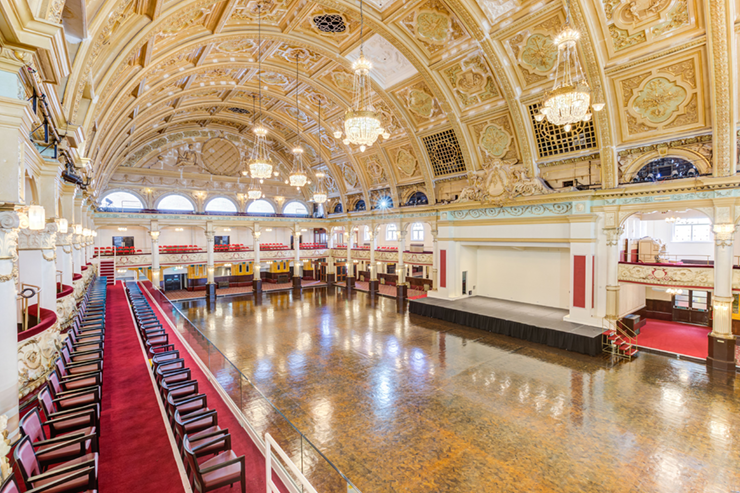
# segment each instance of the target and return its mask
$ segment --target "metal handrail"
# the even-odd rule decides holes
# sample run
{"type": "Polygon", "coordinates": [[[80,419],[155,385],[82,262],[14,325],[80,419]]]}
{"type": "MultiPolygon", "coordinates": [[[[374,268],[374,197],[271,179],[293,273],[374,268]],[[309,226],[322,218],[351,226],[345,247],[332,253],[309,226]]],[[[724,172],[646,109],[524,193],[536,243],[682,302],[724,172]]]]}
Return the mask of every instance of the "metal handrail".
{"type": "Polygon", "coordinates": [[[37,314],[37,319],[40,318],[40,299],[38,295],[41,290],[40,286],[22,283],[21,285],[21,289],[18,295],[17,299],[21,301],[21,305],[22,323],[21,332],[28,330],[28,321],[29,315],[28,310],[29,304],[29,300],[35,296],[37,297],[36,302],[38,307],[37,314]]]}
{"type": "Polygon", "coordinates": [[[273,480],[272,469],[272,456],[271,449],[274,448],[278,455],[287,465],[290,470],[298,479],[304,487],[304,493],[317,493],[317,491],[280,446],[272,437],[269,433],[265,433],[265,447],[266,479],[267,493],[282,493],[273,480]]]}

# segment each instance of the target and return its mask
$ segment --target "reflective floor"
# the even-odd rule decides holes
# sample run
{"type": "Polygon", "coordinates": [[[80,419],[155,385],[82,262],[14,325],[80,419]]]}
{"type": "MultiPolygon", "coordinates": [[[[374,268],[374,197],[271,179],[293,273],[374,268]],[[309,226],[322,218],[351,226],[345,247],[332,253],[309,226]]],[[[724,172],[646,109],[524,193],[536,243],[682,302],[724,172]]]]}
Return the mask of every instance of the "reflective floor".
{"type": "MultiPolygon", "coordinates": [[[[224,298],[209,308],[205,301],[178,302],[183,311],[362,492],[405,492],[725,492],[740,491],[740,380],[731,374],[712,372],[702,365],[644,353],[631,363],[612,365],[607,360],[570,353],[397,311],[396,300],[355,293],[349,301],[341,291],[323,289],[309,290],[294,298],[293,292],[267,293],[259,304],[250,296],[224,298]]],[[[230,389],[239,393],[238,402],[257,430],[273,430],[280,416],[260,403],[254,392],[230,389]]],[[[329,476],[335,474],[317,455],[301,454],[299,460],[320,492],[347,490],[329,476]]],[[[299,439],[286,445],[294,458],[303,445],[299,439]]]]}

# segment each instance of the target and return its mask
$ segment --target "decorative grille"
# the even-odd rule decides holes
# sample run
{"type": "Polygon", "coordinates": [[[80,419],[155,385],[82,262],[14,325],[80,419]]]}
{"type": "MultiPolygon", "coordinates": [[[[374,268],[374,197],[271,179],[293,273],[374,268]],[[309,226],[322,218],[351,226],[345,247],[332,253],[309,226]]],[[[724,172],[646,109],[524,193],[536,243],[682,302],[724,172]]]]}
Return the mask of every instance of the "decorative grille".
{"type": "Polygon", "coordinates": [[[347,27],[343,16],[339,14],[325,14],[323,15],[315,16],[313,19],[314,24],[318,30],[327,33],[341,33],[346,31],[347,27]]]}
{"type": "Polygon", "coordinates": [[[553,125],[545,119],[539,123],[534,117],[539,111],[541,103],[537,102],[528,106],[530,116],[534,131],[539,157],[542,158],[596,148],[597,145],[593,119],[587,122],[580,122],[573,125],[572,129],[568,132],[565,131],[564,126],[553,125]]]}
{"type": "Polygon", "coordinates": [[[439,133],[426,136],[422,138],[424,144],[428,155],[430,159],[435,177],[448,175],[465,172],[466,168],[459,144],[455,135],[454,131],[450,129],[439,133]]]}

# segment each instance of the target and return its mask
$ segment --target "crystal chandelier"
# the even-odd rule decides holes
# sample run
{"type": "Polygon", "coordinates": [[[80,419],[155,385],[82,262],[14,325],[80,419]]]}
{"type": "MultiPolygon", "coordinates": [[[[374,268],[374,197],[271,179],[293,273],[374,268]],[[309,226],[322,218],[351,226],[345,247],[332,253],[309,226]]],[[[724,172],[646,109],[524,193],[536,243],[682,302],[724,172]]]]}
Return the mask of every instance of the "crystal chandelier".
{"type": "Polygon", "coordinates": [[[581,67],[577,50],[577,43],[580,37],[580,33],[570,26],[570,12],[566,2],[566,22],[564,28],[554,39],[554,43],[558,48],[558,59],[554,87],[546,96],[539,113],[534,117],[538,121],[542,121],[546,118],[553,125],[564,125],[565,131],[570,131],[575,123],[588,121],[592,118],[591,108],[596,111],[600,111],[604,106],[602,102],[591,104],[591,90],[581,67]]]}
{"type": "MultiPolygon", "coordinates": [[[[343,143],[347,145],[351,144],[359,146],[361,152],[375,143],[378,137],[382,135],[383,139],[388,139],[391,135],[383,129],[379,118],[370,101],[370,83],[367,77],[373,65],[364,57],[363,44],[363,4],[361,0],[360,5],[361,22],[360,31],[360,57],[354,62],[352,67],[354,71],[353,100],[352,107],[345,112],[344,123],[344,136],[343,143]]],[[[338,139],[342,137],[342,131],[336,131],[333,136],[338,139]]]]}
{"type": "Polygon", "coordinates": [[[257,200],[261,198],[262,196],[262,192],[260,187],[258,183],[257,183],[253,180],[247,192],[247,196],[249,200],[257,200]]]}
{"type": "MultiPolygon", "coordinates": [[[[313,199],[315,203],[320,204],[324,204],[328,198],[328,194],[323,182],[324,173],[320,172],[316,174],[318,178],[318,183],[313,195],[313,199]]],[[[322,129],[321,126],[321,100],[319,100],[318,118],[319,132],[318,134],[320,139],[322,129]]]]}
{"type": "MultiPolygon", "coordinates": [[[[255,136],[255,143],[248,163],[249,173],[253,179],[265,180],[272,176],[273,169],[273,165],[268,153],[266,140],[267,130],[261,123],[253,129],[255,136]]],[[[261,75],[261,5],[258,5],[258,76],[260,115],[261,120],[261,92],[262,88],[261,75]]]]}
{"type": "MultiPolygon", "coordinates": [[[[298,144],[293,150],[294,156],[294,165],[289,177],[289,181],[290,185],[299,189],[307,183],[308,178],[303,168],[302,158],[303,150],[298,144]]],[[[298,96],[299,70],[299,61],[297,51],[296,53],[296,76],[295,99],[296,123],[296,129],[297,141],[300,142],[300,130],[298,96]]]]}

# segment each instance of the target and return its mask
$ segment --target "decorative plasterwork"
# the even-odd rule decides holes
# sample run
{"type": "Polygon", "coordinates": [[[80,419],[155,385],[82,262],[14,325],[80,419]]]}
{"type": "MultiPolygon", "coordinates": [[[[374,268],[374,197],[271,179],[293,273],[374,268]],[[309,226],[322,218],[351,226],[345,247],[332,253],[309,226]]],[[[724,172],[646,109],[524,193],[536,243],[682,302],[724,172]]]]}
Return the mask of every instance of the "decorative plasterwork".
{"type": "Polygon", "coordinates": [[[701,50],[696,50],[681,57],[674,57],[657,66],[641,66],[615,77],[616,94],[619,105],[622,109],[620,120],[623,140],[633,140],[639,138],[653,138],[660,134],[670,134],[678,131],[695,129],[704,127],[707,123],[704,99],[703,56],[701,50]]]}
{"type": "Polygon", "coordinates": [[[438,102],[424,81],[419,81],[410,86],[395,92],[396,97],[407,110],[414,124],[418,126],[423,125],[441,116],[442,112],[438,102]]]}
{"type": "Polygon", "coordinates": [[[557,67],[557,48],[554,44],[553,40],[555,36],[562,27],[564,20],[563,13],[559,11],[551,14],[543,19],[536,16],[531,24],[521,29],[503,42],[521,85],[525,88],[546,83],[551,75],[557,67]]]}
{"type": "Polygon", "coordinates": [[[456,97],[459,107],[464,110],[486,103],[490,103],[501,96],[499,92],[490,69],[481,52],[474,52],[441,70],[445,82],[456,97]]]}
{"type": "Polygon", "coordinates": [[[401,143],[400,145],[387,148],[386,152],[392,167],[397,177],[396,182],[416,181],[421,176],[419,167],[419,163],[413,149],[409,143],[401,143]]]}
{"type": "Polygon", "coordinates": [[[477,154],[482,167],[487,167],[490,163],[501,160],[508,161],[517,161],[519,157],[511,121],[509,114],[502,114],[486,120],[477,122],[469,125],[472,138],[476,145],[477,154]]]}
{"type": "Polygon", "coordinates": [[[261,19],[261,22],[268,24],[278,24],[284,18],[288,11],[288,6],[291,0],[272,0],[265,2],[256,2],[252,0],[238,0],[228,20],[227,25],[237,25],[245,23],[253,23],[257,21],[258,15],[261,19]]]}
{"type": "Polygon", "coordinates": [[[572,213],[572,203],[568,202],[561,203],[530,205],[488,208],[484,208],[465,210],[458,210],[445,212],[440,215],[440,219],[463,220],[471,220],[489,218],[524,217],[536,216],[567,215],[572,213]]]}
{"type": "Polygon", "coordinates": [[[465,187],[460,194],[457,202],[464,202],[475,201],[483,203],[491,203],[501,205],[512,199],[522,195],[526,196],[547,194],[552,192],[541,179],[530,176],[528,167],[515,164],[514,160],[507,161],[493,160],[485,164],[482,170],[468,174],[469,186],[465,187]]]}
{"type": "MultiPolygon", "coordinates": [[[[364,42],[364,51],[365,57],[369,59],[373,65],[373,69],[370,74],[373,79],[382,87],[386,89],[399,83],[417,74],[417,70],[400,51],[387,40],[378,34],[375,34],[364,42]]],[[[354,62],[359,56],[359,46],[346,56],[349,60],[354,62]]]]}
{"type": "Polygon", "coordinates": [[[421,4],[401,19],[398,23],[412,38],[429,58],[442,54],[445,50],[449,50],[455,45],[470,38],[456,16],[452,14],[441,0],[431,0],[421,4]]]}
{"type": "Polygon", "coordinates": [[[368,178],[368,183],[370,187],[385,186],[387,185],[388,180],[385,175],[385,171],[379,156],[376,154],[361,157],[361,161],[364,165],[366,174],[368,178]]]}
{"type": "Polygon", "coordinates": [[[675,267],[631,264],[619,264],[618,279],[622,282],[667,286],[695,287],[700,288],[713,288],[714,272],[712,268],[699,268],[675,267]]]}

